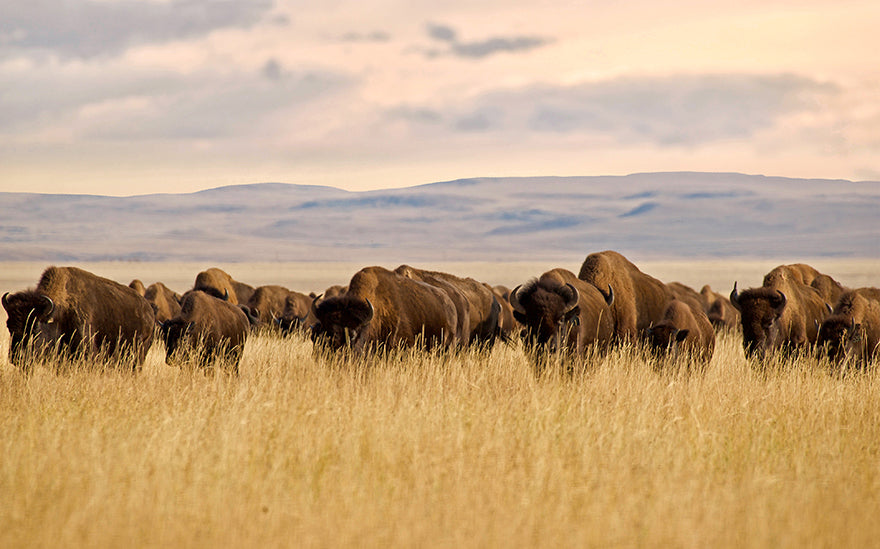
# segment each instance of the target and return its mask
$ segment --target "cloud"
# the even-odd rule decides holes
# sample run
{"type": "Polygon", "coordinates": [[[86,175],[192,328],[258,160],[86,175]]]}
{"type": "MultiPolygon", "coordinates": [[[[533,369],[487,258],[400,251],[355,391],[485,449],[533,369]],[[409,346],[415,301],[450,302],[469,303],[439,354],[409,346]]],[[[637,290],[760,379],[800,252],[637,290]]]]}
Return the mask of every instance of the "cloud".
{"type": "Polygon", "coordinates": [[[5,7],[0,22],[0,44],[6,52],[51,52],[62,58],[87,58],[116,55],[135,45],[165,42],[202,36],[218,29],[229,28],[247,28],[257,23],[269,13],[273,6],[273,0],[213,0],[209,2],[194,0],[173,0],[169,2],[150,2],[127,0],[108,2],[91,0],[73,1],[35,0],[23,2],[13,2],[5,7]]]}
{"type": "Polygon", "coordinates": [[[427,35],[434,40],[448,44],[448,50],[429,50],[425,53],[430,57],[435,57],[441,55],[452,55],[463,58],[480,59],[499,53],[512,53],[529,51],[543,46],[553,41],[547,38],[536,36],[511,36],[491,37],[484,40],[467,42],[458,40],[458,32],[452,27],[440,24],[427,23],[427,35]]]}
{"type": "Polygon", "coordinates": [[[42,72],[22,70],[11,79],[17,85],[7,90],[0,104],[0,135],[25,135],[45,129],[64,128],[65,133],[84,138],[127,140],[156,139],[219,138],[248,132],[277,112],[301,108],[317,100],[351,88],[356,80],[346,73],[317,69],[301,70],[285,68],[276,58],[269,58],[258,70],[222,71],[205,70],[190,74],[182,74],[169,70],[115,69],[110,76],[104,75],[105,66],[63,67],[59,70],[42,72]]]}
{"type": "Polygon", "coordinates": [[[377,31],[379,30],[365,33],[355,32],[350,32],[343,34],[340,38],[341,42],[362,43],[380,43],[389,42],[391,38],[390,34],[384,31],[377,31]]]}
{"type": "Polygon", "coordinates": [[[737,74],[717,75],[710,74],[657,77],[629,77],[569,86],[537,85],[519,89],[490,91],[463,105],[456,105],[440,111],[442,115],[434,124],[445,124],[449,130],[459,132],[524,132],[536,134],[596,134],[624,143],[651,143],[662,146],[687,146],[727,139],[748,138],[763,129],[771,127],[783,116],[816,109],[820,99],[841,93],[836,86],[792,74],[764,75],[737,74]]]}

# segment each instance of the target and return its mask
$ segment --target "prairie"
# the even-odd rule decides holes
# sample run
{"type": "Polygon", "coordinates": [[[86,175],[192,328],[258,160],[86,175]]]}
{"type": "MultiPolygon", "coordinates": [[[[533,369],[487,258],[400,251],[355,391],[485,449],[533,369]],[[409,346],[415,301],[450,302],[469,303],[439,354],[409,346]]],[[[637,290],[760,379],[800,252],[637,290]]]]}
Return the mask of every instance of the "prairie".
{"type": "MultiPolygon", "coordinates": [[[[759,372],[743,359],[738,335],[721,333],[712,363],[703,377],[655,371],[638,349],[623,349],[578,363],[572,375],[554,367],[537,376],[518,345],[498,345],[489,353],[429,354],[412,350],[353,362],[315,355],[307,338],[257,334],[247,341],[239,378],[180,370],[165,365],[162,345],[153,346],[140,376],[84,365],[57,375],[51,364],[37,365],[32,376],[24,379],[7,361],[8,335],[3,329],[0,344],[0,547],[26,547],[459,546],[549,547],[620,546],[734,547],[873,546],[880,533],[880,383],[875,372],[832,376],[825,365],[806,356],[778,362],[759,372]]],[[[743,286],[760,284],[760,277],[776,263],[638,263],[645,271],[667,281],[676,279],[699,288],[704,280],[726,294],[735,275],[743,286]]],[[[306,292],[347,280],[359,265],[229,265],[232,276],[254,284],[275,282],[306,292]]],[[[135,277],[184,290],[202,266],[132,263],[81,266],[125,283],[135,277]]],[[[516,284],[555,265],[529,264],[454,264],[447,269],[493,283],[516,284]]],[[[813,264],[849,285],[876,285],[876,261],[813,264]]],[[[0,288],[16,289],[34,285],[43,265],[1,264],[0,288]]]]}

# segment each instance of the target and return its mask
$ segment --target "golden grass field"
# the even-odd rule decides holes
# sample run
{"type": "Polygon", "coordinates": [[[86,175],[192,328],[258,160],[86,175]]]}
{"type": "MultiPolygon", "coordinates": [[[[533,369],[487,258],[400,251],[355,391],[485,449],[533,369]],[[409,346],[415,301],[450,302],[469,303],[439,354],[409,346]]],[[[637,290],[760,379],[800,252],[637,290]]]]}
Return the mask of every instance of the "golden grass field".
{"type": "MultiPolygon", "coordinates": [[[[880,383],[877,373],[831,376],[823,365],[804,358],[775,364],[759,374],[743,358],[738,335],[720,334],[715,356],[703,377],[656,373],[637,350],[625,349],[581,365],[572,376],[553,370],[537,377],[518,346],[499,345],[489,353],[433,354],[411,351],[354,363],[315,357],[308,339],[257,335],[248,340],[238,379],[166,367],[161,344],[152,348],[141,375],[81,368],[59,375],[43,364],[25,379],[7,361],[9,334],[2,330],[0,348],[0,547],[746,547],[870,547],[880,540],[880,383]]],[[[778,262],[658,263],[640,268],[666,281],[679,280],[698,288],[704,280],[726,294],[736,275],[742,288],[760,284],[761,276],[778,262]]],[[[297,265],[224,266],[234,277],[253,284],[280,283],[304,291],[347,280],[359,266],[313,264],[300,272],[297,265]]],[[[181,291],[205,265],[85,264],[80,266],[125,283],[135,276],[147,283],[160,280],[181,291]]],[[[448,267],[451,272],[509,286],[557,265],[460,265],[448,267]]],[[[850,286],[879,285],[877,261],[828,263],[814,265],[850,286]]],[[[0,290],[33,287],[44,265],[0,264],[0,290]]]]}

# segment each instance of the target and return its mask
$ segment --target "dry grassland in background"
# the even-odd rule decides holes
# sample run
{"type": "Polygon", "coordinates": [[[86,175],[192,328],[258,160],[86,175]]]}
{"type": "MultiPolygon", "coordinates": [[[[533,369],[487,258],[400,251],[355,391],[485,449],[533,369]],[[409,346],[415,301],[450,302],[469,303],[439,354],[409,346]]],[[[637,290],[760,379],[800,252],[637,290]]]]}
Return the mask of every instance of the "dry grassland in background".
{"type": "Polygon", "coordinates": [[[253,337],[247,344],[240,379],[181,371],[164,365],[161,346],[154,347],[140,376],[83,369],[60,375],[41,365],[24,380],[7,362],[9,336],[3,329],[0,352],[0,547],[185,547],[496,546],[863,547],[876,545],[880,530],[880,383],[875,372],[840,377],[805,359],[774,365],[764,374],[755,373],[743,359],[738,336],[723,334],[708,372],[700,378],[655,373],[636,351],[619,351],[570,376],[554,372],[536,377],[519,347],[498,346],[489,354],[442,355],[407,352],[355,364],[316,358],[306,338],[253,337]]]}

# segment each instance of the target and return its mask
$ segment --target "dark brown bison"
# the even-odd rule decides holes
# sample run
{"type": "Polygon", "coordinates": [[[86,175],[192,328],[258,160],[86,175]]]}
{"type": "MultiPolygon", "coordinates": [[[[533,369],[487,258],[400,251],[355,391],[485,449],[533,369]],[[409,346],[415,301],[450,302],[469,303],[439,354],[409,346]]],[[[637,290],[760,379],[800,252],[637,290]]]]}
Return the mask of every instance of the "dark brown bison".
{"type": "Polygon", "coordinates": [[[11,336],[10,361],[27,372],[32,366],[28,360],[28,350],[41,355],[56,346],[66,356],[80,355],[91,358],[130,361],[134,370],[140,369],[153,340],[155,316],[147,301],[131,288],[75,267],[52,267],[43,272],[36,289],[3,295],[2,304],[8,315],[7,326],[11,336]]]}
{"type": "Polygon", "coordinates": [[[180,303],[182,296],[171,290],[161,282],[156,282],[147,287],[144,294],[144,298],[150,303],[154,311],[156,317],[156,321],[160,324],[176,316],[180,310],[180,303]]]}
{"type": "Polygon", "coordinates": [[[726,329],[738,331],[740,328],[740,313],[730,302],[728,298],[718,293],[713,291],[709,285],[704,285],[700,292],[705,304],[705,311],[709,320],[716,329],[726,329]]]}
{"type": "Polygon", "coordinates": [[[731,303],[740,311],[745,357],[762,359],[779,350],[794,350],[812,345],[817,341],[817,322],[821,323],[827,313],[826,304],[817,289],[802,282],[811,271],[804,264],[778,266],[765,276],[764,281],[768,285],[739,292],[735,284],[730,296],[731,303]]]}
{"type": "Polygon", "coordinates": [[[870,364],[880,351],[880,288],[861,288],[844,292],[837,302],[831,314],[822,323],[819,329],[817,340],[817,347],[824,352],[833,363],[839,365],[849,358],[855,365],[863,368],[870,364]]]}
{"type": "Polygon", "coordinates": [[[138,279],[134,279],[129,283],[128,287],[136,291],[139,295],[144,296],[145,292],[145,287],[142,281],[138,279]]]}
{"type": "Polygon", "coordinates": [[[202,291],[192,290],[184,294],[179,314],[161,325],[161,332],[166,348],[166,363],[170,365],[184,363],[190,360],[205,368],[211,368],[215,360],[220,359],[226,361],[236,376],[239,371],[239,365],[251,323],[245,311],[240,307],[202,291]]]}
{"type": "Polygon", "coordinates": [[[434,286],[405,277],[381,267],[366,267],[354,275],[345,294],[320,301],[312,309],[317,321],[312,330],[313,340],[334,350],[349,348],[357,354],[369,349],[380,350],[413,346],[419,343],[430,349],[434,347],[448,347],[453,344],[457,328],[457,313],[454,305],[446,293],[434,286]]]}
{"type": "Polygon", "coordinates": [[[605,251],[588,255],[580,270],[578,278],[591,284],[602,291],[611,286],[614,290],[615,298],[611,309],[615,324],[615,334],[619,340],[632,340],[641,336],[647,327],[662,320],[666,305],[672,298],[671,292],[663,282],[642,272],[621,254],[613,251],[605,251]]]}
{"type": "Polygon", "coordinates": [[[449,296],[456,308],[458,329],[457,340],[462,344],[483,345],[492,346],[499,332],[499,317],[501,313],[501,307],[490,288],[472,278],[463,278],[447,273],[420,269],[405,265],[401,265],[394,271],[402,276],[423,282],[439,288],[449,296]]]}
{"type": "Polygon", "coordinates": [[[226,298],[232,305],[247,304],[255,290],[252,286],[235,280],[231,276],[221,269],[213,267],[199,273],[196,278],[194,283],[193,290],[200,290],[222,299],[226,298]]]}
{"type": "Polygon", "coordinates": [[[675,359],[684,358],[685,362],[696,367],[699,371],[703,371],[711,359],[714,352],[715,342],[715,332],[701,305],[674,299],[668,303],[661,321],[646,329],[646,339],[653,352],[658,356],[668,356],[675,359]]]}
{"type": "Polygon", "coordinates": [[[538,278],[517,287],[509,293],[509,300],[517,320],[525,326],[525,341],[528,351],[539,365],[548,354],[564,349],[574,356],[583,356],[590,347],[605,349],[614,335],[614,323],[610,307],[615,299],[615,292],[610,287],[607,293],[600,292],[596,287],[579,279],[570,271],[558,268],[543,274],[538,278]]]}

